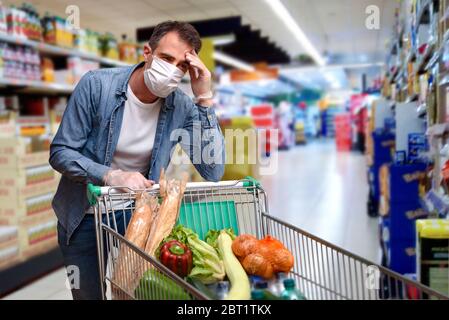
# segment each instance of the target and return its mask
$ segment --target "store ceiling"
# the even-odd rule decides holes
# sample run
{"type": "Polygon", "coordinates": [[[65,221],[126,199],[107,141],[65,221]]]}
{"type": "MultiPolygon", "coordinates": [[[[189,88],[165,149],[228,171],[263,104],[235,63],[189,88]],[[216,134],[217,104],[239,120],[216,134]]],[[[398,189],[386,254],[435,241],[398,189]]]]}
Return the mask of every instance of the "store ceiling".
{"type": "MultiPolygon", "coordinates": [[[[64,15],[66,6],[75,4],[79,6],[81,13],[81,27],[94,29],[102,32],[109,31],[119,36],[125,32],[131,38],[135,38],[135,30],[139,27],[148,27],[168,19],[174,19],[192,21],[241,15],[244,24],[250,24],[253,29],[261,30],[261,36],[267,36],[272,41],[293,56],[303,53],[303,48],[293,40],[282,21],[275,17],[269,7],[261,0],[95,0],[30,0],[43,13],[47,11],[64,15]]],[[[385,43],[389,36],[393,25],[394,11],[397,1],[385,0],[281,0],[296,20],[310,40],[320,52],[328,52],[339,57],[350,58],[351,62],[363,62],[379,60],[384,52],[385,43]],[[365,26],[365,8],[369,5],[376,5],[380,8],[381,30],[368,30],[365,26]]],[[[6,4],[21,4],[24,0],[5,0],[6,4]]]]}
{"type": "MultiPolygon", "coordinates": [[[[277,17],[263,0],[84,0],[27,0],[35,5],[41,14],[48,12],[64,16],[67,6],[75,4],[80,8],[80,17],[81,27],[101,32],[111,32],[118,37],[126,33],[130,39],[136,40],[136,30],[140,28],[151,27],[165,20],[182,20],[190,22],[222,18],[239,17],[241,26],[235,31],[237,43],[219,49],[237,58],[252,63],[264,58],[275,64],[284,64],[289,59],[305,52],[301,45],[295,41],[283,22],[277,17]],[[248,40],[255,37],[259,39],[250,45],[248,40]],[[243,32],[243,36],[239,38],[237,32],[243,32]]],[[[385,45],[392,32],[396,1],[389,0],[281,0],[284,5],[319,52],[328,58],[328,64],[376,63],[384,60],[385,45]],[[365,10],[368,5],[377,5],[380,10],[380,30],[368,30],[365,26],[366,15],[365,10]]],[[[341,68],[330,72],[312,70],[287,74],[286,79],[304,87],[318,87],[331,89],[335,87],[350,87],[352,82],[346,69],[341,68]]],[[[258,89],[267,91],[286,90],[282,83],[274,83],[258,89]]],[[[24,0],[3,0],[5,4],[21,5],[24,0]]],[[[258,90],[255,85],[244,89],[258,90]]]]}

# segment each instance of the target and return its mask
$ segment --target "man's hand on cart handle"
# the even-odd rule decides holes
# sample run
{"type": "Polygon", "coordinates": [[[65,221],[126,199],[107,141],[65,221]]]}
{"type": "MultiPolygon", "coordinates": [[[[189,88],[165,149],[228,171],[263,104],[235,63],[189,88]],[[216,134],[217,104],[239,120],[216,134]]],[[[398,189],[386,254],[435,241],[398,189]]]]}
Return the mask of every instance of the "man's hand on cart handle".
{"type": "Polygon", "coordinates": [[[134,190],[140,190],[150,188],[154,185],[154,181],[149,180],[144,177],[141,173],[137,172],[127,172],[120,170],[109,170],[106,174],[103,180],[106,186],[116,186],[127,187],[134,190]]]}

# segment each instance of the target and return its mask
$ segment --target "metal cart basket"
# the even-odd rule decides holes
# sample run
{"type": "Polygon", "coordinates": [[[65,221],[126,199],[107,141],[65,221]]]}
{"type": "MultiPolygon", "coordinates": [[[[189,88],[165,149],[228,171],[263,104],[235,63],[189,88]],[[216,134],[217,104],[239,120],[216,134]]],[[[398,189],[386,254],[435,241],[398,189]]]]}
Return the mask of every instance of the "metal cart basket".
{"type": "MultiPolygon", "coordinates": [[[[401,275],[369,261],[310,234],[269,214],[266,194],[258,182],[251,178],[239,181],[226,181],[215,183],[188,183],[182,202],[178,222],[191,228],[202,238],[207,230],[232,227],[237,234],[251,234],[260,239],[268,235],[278,238],[295,256],[294,265],[289,277],[294,278],[297,286],[307,299],[353,299],[362,300],[399,299],[447,299],[446,296],[401,275]]],[[[96,187],[89,184],[88,189],[89,202],[94,205],[100,273],[100,278],[105,286],[103,298],[122,299],[208,299],[206,295],[191,284],[173,273],[156,259],[148,255],[128,241],[122,236],[135,205],[136,192],[125,188],[96,187]]],[[[156,184],[152,189],[145,191],[158,196],[159,188],[156,184]]]]}

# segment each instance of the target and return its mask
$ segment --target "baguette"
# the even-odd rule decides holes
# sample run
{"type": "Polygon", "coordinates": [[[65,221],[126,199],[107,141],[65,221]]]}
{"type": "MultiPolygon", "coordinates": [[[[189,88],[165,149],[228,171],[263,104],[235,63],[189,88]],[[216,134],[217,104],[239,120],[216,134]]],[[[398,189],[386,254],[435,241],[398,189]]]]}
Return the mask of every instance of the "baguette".
{"type": "Polygon", "coordinates": [[[163,239],[169,235],[175,224],[179,215],[179,211],[181,203],[185,190],[188,177],[185,173],[181,181],[173,180],[168,180],[166,179],[164,170],[162,168],[159,182],[160,186],[160,193],[163,199],[162,203],[159,210],[159,213],[156,217],[151,227],[149,236],[145,248],[145,252],[151,256],[154,256],[156,250],[163,239]]]}
{"type": "MultiPolygon", "coordinates": [[[[157,197],[151,196],[145,192],[137,194],[136,206],[125,233],[125,238],[137,247],[142,250],[144,249],[150,230],[152,224],[158,211],[158,202],[157,197]]],[[[140,271],[145,267],[138,265],[143,263],[143,261],[137,257],[136,253],[127,246],[123,244],[120,244],[119,254],[113,272],[113,281],[123,289],[132,295],[135,287],[137,286],[139,279],[140,271]]],[[[112,289],[114,296],[117,296],[117,289],[114,285],[112,289]]]]}

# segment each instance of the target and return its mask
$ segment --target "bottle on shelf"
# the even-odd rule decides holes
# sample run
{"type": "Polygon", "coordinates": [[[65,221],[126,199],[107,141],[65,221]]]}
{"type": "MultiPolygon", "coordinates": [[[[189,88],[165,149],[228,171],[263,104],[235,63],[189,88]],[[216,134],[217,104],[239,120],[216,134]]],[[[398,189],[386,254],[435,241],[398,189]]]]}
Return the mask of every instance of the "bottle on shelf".
{"type": "Polygon", "coordinates": [[[306,300],[306,299],[299,290],[296,289],[296,287],[294,279],[288,278],[290,279],[284,279],[283,283],[285,288],[281,296],[283,300],[306,300]]]}

